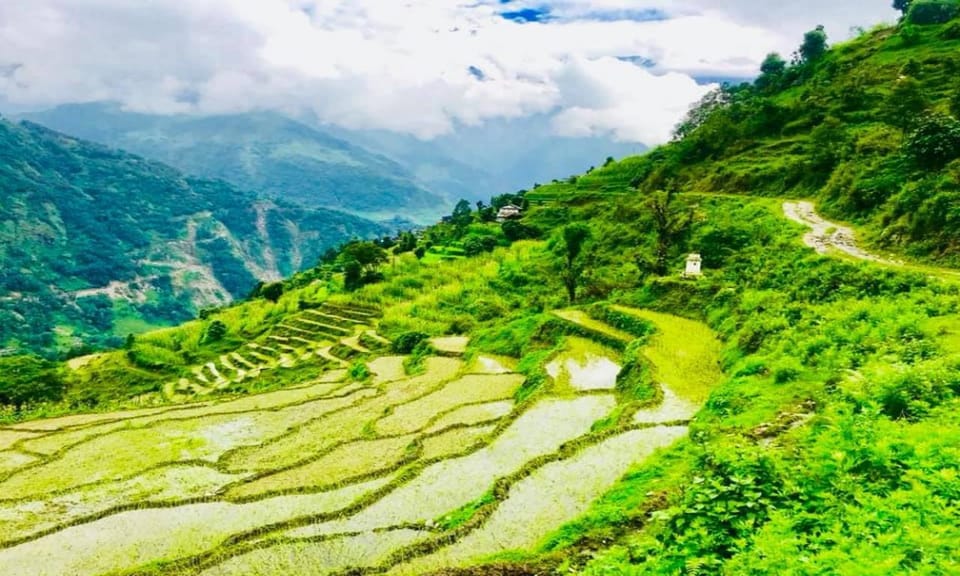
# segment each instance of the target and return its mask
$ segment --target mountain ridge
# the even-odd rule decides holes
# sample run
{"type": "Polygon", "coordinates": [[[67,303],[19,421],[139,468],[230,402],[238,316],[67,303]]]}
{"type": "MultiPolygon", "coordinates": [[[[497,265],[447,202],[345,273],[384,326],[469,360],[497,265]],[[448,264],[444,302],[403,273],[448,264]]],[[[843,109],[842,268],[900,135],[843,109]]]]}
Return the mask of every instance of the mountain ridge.
{"type": "Polygon", "coordinates": [[[267,112],[214,116],[164,116],[125,112],[116,104],[95,103],[68,105],[19,117],[71,135],[132,152],[173,166],[188,174],[227,181],[241,189],[254,191],[265,196],[308,207],[324,207],[379,220],[400,216],[430,222],[450,207],[454,201],[423,188],[396,162],[277,113],[267,112]]]}
{"type": "Polygon", "coordinates": [[[124,316],[135,325],[144,314],[162,323],[185,320],[202,307],[222,305],[247,295],[257,281],[276,281],[316,262],[324,251],[356,236],[380,235],[388,231],[379,224],[325,209],[309,209],[259,198],[218,181],[194,179],[162,164],[107,147],[78,140],[30,122],[15,125],[0,118],[0,181],[8,196],[0,210],[0,259],[5,270],[0,285],[5,298],[0,309],[0,346],[8,347],[20,338],[28,350],[52,350],[114,339],[113,320],[124,316]],[[98,333],[104,338],[85,339],[98,333]]]}

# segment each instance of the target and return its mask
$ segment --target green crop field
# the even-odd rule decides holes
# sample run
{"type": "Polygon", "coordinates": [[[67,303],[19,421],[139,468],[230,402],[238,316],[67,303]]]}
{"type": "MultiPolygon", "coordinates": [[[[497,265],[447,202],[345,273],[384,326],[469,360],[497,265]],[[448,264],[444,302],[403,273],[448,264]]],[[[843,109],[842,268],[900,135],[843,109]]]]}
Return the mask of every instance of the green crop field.
{"type": "MultiPolygon", "coordinates": [[[[224,575],[231,574],[274,574],[293,566],[320,574],[351,568],[375,568],[415,574],[423,567],[441,567],[505,551],[497,534],[509,529],[517,548],[529,547],[583,511],[629,468],[682,435],[685,428],[647,428],[645,424],[627,423],[618,434],[595,435],[592,428],[618,408],[614,394],[598,394],[600,388],[612,389],[619,366],[601,368],[610,386],[593,386],[589,360],[619,358],[618,353],[584,337],[571,338],[553,362],[565,362],[563,382],[523,401],[514,399],[526,377],[516,372],[517,358],[481,355],[468,361],[455,357],[471,350],[468,338],[433,341],[447,356],[428,356],[419,371],[409,372],[407,356],[367,353],[363,361],[367,376],[357,380],[333,362],[302,384],[239,398],[207,399],[200,403],[35,421],[0,430],[0,566],[15,566],[4,575],[135,573],[224,575]]],[[[627,338],[626,333],[568,310],[563,316],[590,323],[588,332],[627,338]]]]}

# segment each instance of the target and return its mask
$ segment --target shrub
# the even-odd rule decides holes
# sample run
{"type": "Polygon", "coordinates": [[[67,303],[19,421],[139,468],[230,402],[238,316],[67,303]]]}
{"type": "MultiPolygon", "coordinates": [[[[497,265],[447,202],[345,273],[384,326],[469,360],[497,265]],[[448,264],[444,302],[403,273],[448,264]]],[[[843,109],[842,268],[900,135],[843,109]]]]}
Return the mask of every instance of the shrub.
{"type": "Polygon", "coordinates": [[[402,354],[411,354],[417,346],[428,339],[430,335],[420,332],[411,331],[400,334],[393,342],[393,349],[395,353],[402,354]]]}
{"type": "Polygon", "coordinates": [[[949,23],[941,33],[941,38],[945,40],[960,40],[960,20],[949,23]]]}
{"type": "Polygon", "coordinates": [[[227,327],[221,320],[215,320],[207,326],[203,338],[203,343],[210,343],[219,341],[223,339],[227,332],[227,327]]]}
{"type": "Polygon", "coordinates": [[[794,363],[785,363],[776,367],[773,372],[775,384],[784,384],[796,381],[802,375],[802,368],[798,365],[794,363]]]}
{"type": "Polygon", "coordinates": [[[355,381],[360,382],[366,381],[370,378],[371,374],[366,364],[358,361],[351,365],[349,372],[350,378],[355,381]]]}
{"type": "Polygon", "coordinates": [[[916,128],[907,138],[904,145],[907,153],[917,165],[924,168],[939,169],[960,156],[960,121],[951,117],[940,114],[928,114],[921,119],[916,128]]]}
{"type": "Polygon", "coordinates": [[[881,378],[875,384],[882,412],[890,418],[897,419],[917,420],[928,414],[930,410],[942,404],[960,391],[960,380],[956,375],[956,366],[927,366],[881,378]]]}
{"type": "Polygon", "coordinates": [[[61,398],[65,389],[65,384],[55,364],[34,356],[14,356],[0,359],[0,404],[13,405],[18,411],[25,405],[40,401],[55,400],[61,398]]]}
{"type": "Polygon", "coordinates": [[[274,303],[278,302],[284,291],[283,283],[277,282],[264,286],[260,293],[262,297],[274,303]]]}
{"type": "Polygon", "coordinates": [[[950,21],[960,13],[960,5],[954,0],[918,0],[911,5],[907,17],[907,21],[912,24],[921,25],[929,25],[942,24],[950,21]]]}

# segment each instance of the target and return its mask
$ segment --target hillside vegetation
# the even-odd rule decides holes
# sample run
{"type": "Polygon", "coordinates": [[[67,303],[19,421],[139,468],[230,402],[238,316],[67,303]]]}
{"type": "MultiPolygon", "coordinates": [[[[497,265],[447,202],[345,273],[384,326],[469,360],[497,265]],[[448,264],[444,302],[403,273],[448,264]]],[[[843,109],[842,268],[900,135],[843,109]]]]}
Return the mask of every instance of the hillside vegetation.
{"type": "Polygon", "coordinates": [[[89,104],[65,106],[28,115],[30,120],[74,136],[115,147],[171,165],[190,175],[223,180],[243,190],[255,191],[271,198],[312,208],[322,207],[355,213],[374,219],[385,219],[399,216],[433,222],[448,206],[450,199],[426,190],[414,182],[413,176],[395,162],[308,126],[271,113],[254,113],[242,115],[205,117],[145,115],[122,111],[116,105],[89,104]]]}
{"type": "Polygon", "coordinates": [[[290,573],[423,575],[632,574],[950,574],[960,572],[960,376],[960,283],[952,264],[951,220],[926,220],[923,237],[948,241],[913,246],[890,236],[892,210],[909,201],[951,204],[960,149],[949,147],[953,77],[941,70],[960,53],[955,21],[924,25],[914,16],[897,29],[878,29],[827,52],[821,31],[811,31],[792,66],[770,57],[758,85],[726,89],[692,112],[675,143],[570,180],[477,206],[459,204],[447,222],[388,243],[352,242],[257,298],[215,311],[183,326],[136,337],[122,350],[79,359],[70,366],[17,365],[37,378],[0,380],[8,394],[40,383],[34,398],[9,405],[0,433],[0,572],[15,574],[261,575],[290,573]],[[865,179],[882,172],[862,167],[873,158],[901,183],[867,210],[855,212],[831,192],[831,181],[845,170],[865,179]],[[875,109],[912,59],[921,63],[924,106],[911,124],[897,127],[875,109]],[[790,218],[796,197],[812,197],[826,212],[853,220],[868,248],[837,251],[829,220],[790,218]],[[863,70],[866,104],[836,109],[863,70]],[[511,201],[525,207],[522,219],[495,223],[495,208],[511,201]],[[789,115],[761,130],[753,124],[771,105],[789,115]],[[703,256],[703,276],[680,275],[691,251],[703,256]],[[818,161],[843,132],[852,139],[827,165],[818,161]],[[857,151],[865,132],[874,132],[874,158],[857,151]]]}
{"type": "Polygon", "coordinates": [[[84,346],[118,345],[128,333],[143,331],[145,327],[183,322],[203,307],[220,305],[248,295],[258,281],[277,280],[316,263],[325,250],[356,236],[367,237],[385,231],[371,221],[328,210],[301,208],[256,197],[218,181],[192,179],[165,165],[74,139],[33,124],[16,125],[0,119],[0,187],[4,195],[0,208],[0,349],[54,353],[84,346]]]}
{"type": "Polygon", "coordinates": [[[660,190],[815,198],[826,214],[864,226],[868,240],[880,247],[902,251],[914,257],[956,263],[960,226],[951,215],[956,211],[960,179],[960,28],[955,19],[946,25],[923,25],[907,22],[897,29],[881,28],[790,66],[773,54],[755,85],[725,86],[706,96],[678,128],[676,141],[655,151],[597,171],[570,182],[540,187],[529,199],[583,197],[593,194],[623,193],[632,188],[644,193],[660,190]]]}

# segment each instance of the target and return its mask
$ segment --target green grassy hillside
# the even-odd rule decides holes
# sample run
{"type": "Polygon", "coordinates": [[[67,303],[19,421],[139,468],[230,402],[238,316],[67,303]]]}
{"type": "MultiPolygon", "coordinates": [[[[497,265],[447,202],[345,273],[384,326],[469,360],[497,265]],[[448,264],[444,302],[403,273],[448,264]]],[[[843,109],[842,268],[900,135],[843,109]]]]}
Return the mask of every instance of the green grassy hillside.
{"type": "Polygon", "coordinates": [[[109,145],[166,163],[192,175],[223,180],[245,190],[255,191],[275,199],[310,207],[322,207],[345,211],[376,219],[400,216],[430,222],[447,209],[452,200],[426,190],[414,183],[413,177],[397,163],[297,122],[269,113],[196,118],[145,115],[125,112],[112,105],[90,104],[65,106],[26,116],[31,120],[74,136],[109,145]]]}
{"type": "Polygon", "coordinates": [[[353,237],[383,233],[383,229],[374,223],[334,211],[302,208],[261,199],[220,182],[189,179],[170,167],[64,136],[32,124],[15,125],[0,119],[0,183],[4,196],[0,213],[0,348],[54,353],[81,346],[120,342],[127,333],[186,320],[202,307],[220,305],[246,296],[259,280],[277,280],[314,264],[325,250],[353,237]]]}
{"type": "Polygon", "coordinates": [[[678,140],[649,154],[600,169],[573,182],[544,186],[529,197],[533,200],[642,192],[664,189],[694,192],[815,198],[828,215],[866,226],[869,240],[877,246],[903,251],[914,257],[956,263],[960,229],[953,217],[960,189],[960,37],[956,20],[946,25],[905,24],[898,29],[881,28],[834,47],[822,57],[762,76],[756,85],[727,86],[707,96],[678,129],[678,140]]]}
{"type": "MultiPolygon", "coordinates": [[[[881,256],[858,243],[883,239],[884,215],[913,184],[927,177],[949,183],[960,149],[935,147],[944,166],[919,169],[917,149],[888,147],[882,158],[900,162],[904,187],[857,221],[857,232],[819,217],[783,196],[808,195],[835,214],[850,215],[826,193],[829,177],[818,170],[817,128],[803,128],[797,156],[767,147],[792,139],[788,122],[776,135],[748,138],[744,122],[724,123],[740,140],[700,158],[710,128],[740,109],[732,102],[711,108],[673,144],[567,182],[492,202],[524,204],[523,219],[497,225],[488,210],[462,209],[418,238],[404,237],[386,253],[371,243],[355,243],[284,283],[283,294],[239,303],[179,327],[135,338],[125,349],[75,360],[70,366],[32,368],[48,389],[38,400],[7,408],[0,423],[0,569],[9,574],[265,575],[294,573],[423,575],[582,574],[951,574],[960,572],[960,471],[960,282],[947,251],[921,250],[922,266],[892,242],[881,256]],[[756,189],[720,186],[739,153],[760,162],[756,189]],[[702,276],[681,274],[691,252],[702,254],[702,276]],[[803,177],[776,181],[777,168],[795,162],[803,177]],[[462,258],[426,257],[445,246],[463,246],[462,258]]],[[[823,92],[886,59],[901,68],[919,51],[946,57],[948,25],[876,31],[739,93],[766,100],[823,92]],[[830,72],[847,52],[871,48],[866,64],[830,72]]],[[[928,89],[934,109],[947,105],[948,93],[931,74],[928,89]]],[[[929,235],[950,237],[950,226],[932,223],[929,235]]],[[[867,130],[884,128],[867,107],[867,130]]],[[[931,190],[948,201],[954,189],[946,185],[931,190]]],[[[925,128],[905,126],[908,142],[925,128]]],[[[0,394],[24,382],[8,377],[0,394]]],[[[854,156],[837,159],[860,171],[854,156]]]]}

